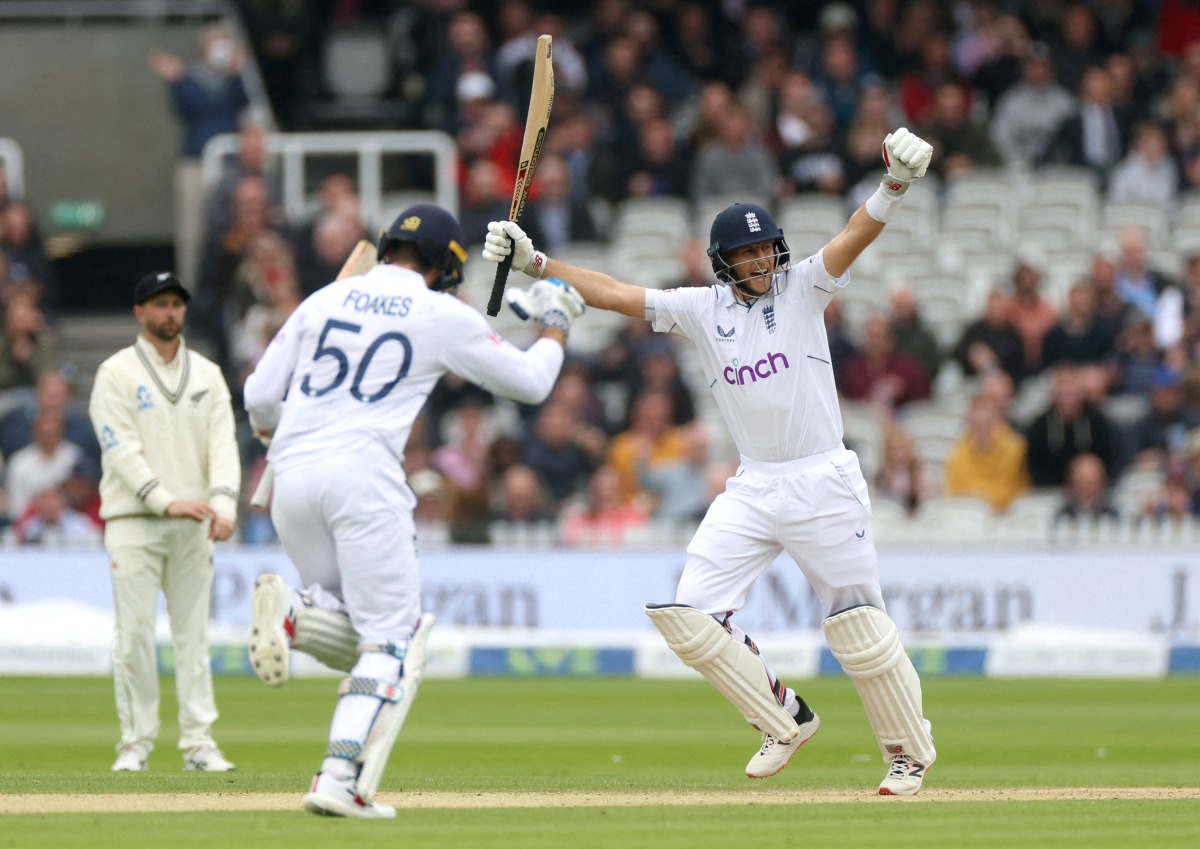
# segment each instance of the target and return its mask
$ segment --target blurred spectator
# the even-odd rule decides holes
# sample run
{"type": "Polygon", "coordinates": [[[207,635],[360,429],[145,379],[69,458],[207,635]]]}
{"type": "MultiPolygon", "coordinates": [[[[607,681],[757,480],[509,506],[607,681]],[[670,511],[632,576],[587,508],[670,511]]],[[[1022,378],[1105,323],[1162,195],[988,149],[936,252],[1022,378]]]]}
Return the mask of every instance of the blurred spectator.
{"type": "Polygon", "coordinates": [[[723,45],[723,33],[719,32],[714,20],[716,10],[697,0],[687,0],[678,4],[674,12],[674,25],[667,29],[667,47],[686,73],[698,80],[709,81],[731,72],[727,60],[721,49],[723,45]]]}
{"type": "Polygon", "coordinates": [[[427,89],[425,97],[424,126],[434,129],[440,129],[453,134],[458,127],[460,98],[458,94],[459,79],[474,71],[484,74],[491,80],[496,80],[494,55],[485,22],[477,12],[468,10],[460,5],[451,15],[443,43],[436,44],[431,65],[423,69],[427,89]]]}
{"type": "Polygon", "coordinates": [[[1185,404],[1181,373],[1161,365],[1154,373],[1148,398],[1149,410],[1133,425],[1134,464],[1140,468],[1166,469],[1175,462],[1183,459],[1189,433],[1200,425],[1200,411],[1185,404]]]}
{"type": "Polygon", "coordinates": [[[1003,512],[1013,500],[1031,486],[1026,464],[1026,441],[1007,422],[999,405],[987,396],[977,395],[972,398],[967,414],[965,431],[950,453],[945,466],[945,494],[952,496],[971,496],[986,499],[997,512],[1003,512]]]}
{"type": "Polygon", "coordinates": [[[1158,5],[1156,33],[1158,49],[1168,56],[1179,56],[1191,45],[1200,40],[1200,7],[1192,0],[1162,0],[1158,5]]]}
{"type": "Polygon", "coordinates": [[[305,86],[315,73],[315,59],[319,52],[317,41],[322,34],[319,19],[305,3],[276,0],[239,0],[237,6],[242,16],[264,86],[270,98],[273,112],[283,128],[290,130],[300,129],[303,121],[305,86]]]}
{"type": "Polygon", "coordinates": [[[1153,376],[1161,361],[1161,354],[1154,343],[1152,321],[1139,310],[1132,310],[1127,323],[1116,340],[1114,366],[1116,373],[1114,390],[1116,394],[1146,396],[1151,388],[1153,376]]]}
{"type": "Polygon", "coordinates": [[[148,57],[149,68],[168,84],[171,105],[183,128],[180,157],[177,164],[175,184],[175,227],[176,269],[183,280],[194,280],[199,272],[204,235],[205,188],[203,184],[200,160],[204,145],[214,136],[238,131],[241,112],[250,102],[241,75],[245,54],[231,31],[223,26],[212,26],[202,33],[202,61],[189,66],[178,57],[160,50],[151,51],[148,57]]]}
{"type": "Polygon", "coordinates": [[[842,195],[848,189],[847,168],[843,159],[833,115],[827,105],[818,100],[810,103],[805,113],[808,132],[804,141],[795,147],[790,147],[781,153],[781,166],[786,188],[783,193],[790,194],[809,192],[820,192],[833,195],[842,195]]]}
{"type": "Polygon", "coordinates": [[[667,196],[687,197],[689,183],[690,164],[675,137],[673,125],[665,118],[660,117],[649,121],[638,128],[638,145],[637,154],[625,187],[626,195],[634,197],[667,196]]]}
{"type": "Polygon", "coordinates": [[[1116,265],[1114,282],[1116,293],[1123,301],[1152,319],[1156,318],[1159,295],[1171,284],[1170,279],[1149,265],[1145,229],[1137,225],[1121,229],[1119,236],[1120,257],[1116,265]]]}
{"type": "Polygon", "coordinates": [[[679,426],[695,419],[695,406],[691,390],[680,372],[675,350],[667,334],[651,334],[635,346],[632,367],[626,377],[628,397],[632,399],[651,391],[658,391],[667,394],[671,399],[673,411],[672,423],[679,426]]]}
{"type": "Polygon", "coordinates": [[[241,316],[233,321],[230,331],[231,359],[238,384],[251,372],[273,338],[303,299],[294,259],[290,245],[281,235],[269,231],[256,236],[250,247],[247,258],[238,274],[239,282],[252,301],[241,316]]]}
{"type": "Polygon", "coordinates": [[[840,299],[834,298],[826,308],[823,316],[826,333],[830,345],[831,361],[835,374],[840,374],[847,364],[857,356],[857,349],[850,337],[844,315],[844,311],[840,299]]]}
{"type": "Polygon", "coordinates": [[[1007,305],[1006,315],[1010,323],[1021,338],[1024,354],[1024,370],[1027,375],[1035,373],[1041,368],[1043,341],[1045,336],[1057,322],[1057,311],[1040,293],[1041,275],[1033,260],[1024,257],[1018,264],[1013,277],[1013,293],[1007,305]]]}
{"type": "Polygon", "coordinates": [[[1025,377],[1024,360],[1024,347],[1020,336],[1007,317],[1008,300],[1004,293],[997,289],[989,294],[982,317],[968,324],[954,349],[954,357],[967,377],[979,375],[998,368],[1009,374],[1016,385],[1025,377]]]}
{"type": "Polygon", "coordinates": [[[516,464],[507,468],[502,474],[492,510],[492,520],[517,525],[527,525],[551,522],[554,517],[552,500],[548,498],[542,480],[534,469],[522,464],[516,464]]]}
{"type": "Polygon", "coordinates": [[[64,423],[64,435],[67,441],[79,446],[89,460],[98,464],[100,460],[100,448],[90,419],[85,408],[75,397],[74,388],[61,371],[50,369],[39,375],[33,396],[0,418],[0,455],[9,456],[33,442],[33,424],[40,410],[53,409],[62,413],[64,423]]]}
{"type": "Polygon", "coordinates": [[[522,226],[535,244],[545,245],[548,252],[553,253],[569,243],[598,241],[600,237],[599,229],[587,204],[572,193],[570,170],[565,160],[557,156],[547,156],[540,161],[535,177],[539,191],[536,199],[528,203],[521,219],[522,226]]]}
{"type": "Polygon", "coordinates": [[[1113,105],[1113,85],[1110,72],[1104,67],[1097,66],[1086,69],[1079,86],[1080,98],[1078,110],[1064,119],[1043,157],[1043,162],[1090,167],[1106,182],[1111,170],[1124,155],[1127,127],[1123,126],[1113,105]]]}
{"type": "Polygon", "coordinates": [[[896,350],[911,355],[920,365],[924,373],[932,382],[940,370],[943,357],[937,338],[921,317],[917,296],[911,284],[904,282],[890,286],[890,301],[891,313],[889,324],[895,343],[896,350]]]}
{"type": "Polygon", "coordinates": [[[1060,486],[1065,482],[1071,461],[1080,454],[1090,453],[1099,457],[1107,470],[1116,471],[1117,450],[1111,425],[1107,417],[1086,399],[1086,390],[1081,371],[1077,366],[1061,365],[1052,371],[1051,404],[1026,427],[1025,436],[1028,446],[1028,466],[1031,479],[1036,486],[1060,486]]]}
{"type": "Polygon", "coordinates": [[[468,401],[457,406],[452,413],[452,423],[447,441],[432,452],[433,467],[444,477],[448,501],[448,518],[452,542],[462,544],[479,544],[488,542],[489,495],[486,472],[489,441],[488,407],[473,401],[468,401]]]}
{"type": "Polygon", "coordinates": [[[882,460],[874,481],[874,497],[889,499],[902,505],[909,514],[914,514],[932,493],[932,485],[917,449],[916,443],[900,423],[890,420],[884,424],[882,460]]]}
{"type": "Polygon", "coordinates": [[[648,515],[641,503],[625,501],[622,497],[621,477],[611,466],[603,466],[594,472],[589,482],[584,499],[566,504],[559,519],[560,540],[563,545],[575,547],[583,546],[594,547],[620,546],[626,542],[630,532],[642,527],[648,522],[648,515]]]}
{"type": "Polygon", "coordinates": [[[1134,130],[1130,153],[1113,168],[1108,195],[1110,202],[1138,202],[1152,204],[1168,209],[1173,208],[1179,185],[1180,177],[1177,165],[1170,155],[1167,136],[1162,126],[1152,122],[1142,122],[1134,130]]]}
{"type": "Polygon", "coordinates": [[[1076,90],[1087,70],[1101,63],[1104,57],[1098,45],[1098,28],[1093,12],[1084,2],[1069,3],[1062,12],[1059,22],[1059,33],[1051,42],[1056,80],[1068,91],[1076,90]]]}
{"type": "MultiPolygon", "coordinates": [[[[45,254],[43,241],[35,224],[33,212],[28,204],[20,201],[13,201],[0,207],[0,215],[3,219],[0,229],[0,252],[5,258],[8,280],[19,288],[30,291],[43,311],[53,313],[60,305],[61,298],[55,271],[45,254]]],[[[3,277],[0,274],[0,294],[4,292],[3,277]]]]}
{"type": "Polygon", "coordinates": [[[233,212],[233,191],[245,176],[259,176],[265,180],[271,203],[278,206],[282,201],[282,188],[278,172],[278,164],[267,156],[267,131],[262,125],[252,121],[245,121],[238,134],[238,148],[236,157],[231,160],[227,158],[222,161],[222,168],[217,184],[209,189],[204,234],[221,231],[229,225],[233,212]]]}
{"type": "Polygon", "coordinates": [[[684,431],[673,424],[674,406],[669,394],[661,390],[651,390],[633,398],[629,427],[612,438],[609,444],[607,459],[608,467],[617,474],[619,498],[626,504],[632,503],[643,495],[642,474],[679,461],[687,451],[684,431]]]}
{"type": "Polygon", "coordinates": [[[1097,321],[1094,290],[1085,283],[1080,282],[1071,286],[1068,292],[1066,308],[1060,318],[1043,338],[1041,369],[1049,368],[1060,362],[1099,363],[1112,353],[1113,340],[1097,321]]]}
{"type": "Polygon", "coordinates": [[[1070,93],[1053,81],[1053,68],[1049,48],[1039,43],[1032,46],[1022,65],[1020,82],[1005,91],[996,104],[991,126],[991,133],[997,149],[1006,162],[1036,163],[1045,155],[1061,123],[1075,110],[1075,101],[1070,93]]]}
{"type": "Polygon", "coordinates": [[[1109,342],[1110,347],[1114,345],[1118,336],[1127,324],[1132,308],[1119,294],[1117,288],[1117,270],[1114,262],[1109,256],[1098,252],[1094,257],[1087,282],[1094,294],[1097,324],[1102,334],[1109,342]]]}
{"type": "Polygon", "coordinates": [[[649,510],[655,519],[670,522],[700,522],[711,503],[706,485],[710,460],[710,440],[707,428],[700,422],[694,421],[683,427],[684,452],[678,460],[643,470],[641,477],[642,488],[650,498],[649,510]]]}
{"type": "Polygon", "coordinates": [[[985,127],[971,118],[969,89],[956,82],[945,82],[937,88],[930,108],[924,120],[915,130],[919,136],[934,145],[934,157],[931,168],[934,173],[945,178],[952,178],[965,173],[978,166],[995,166],[1000,164],[1000,157],[985,127]]]}
{"type": "Polygon", "coordinates": [[[84,455],[78,446],[65,440],[63,413],[56,409],[48,408],[39,412],[33,424],[33,443],[15,452],[9,459],[6,471],[6,489],[10,498],[10,516],[20,517],[36,494],[58,487],[68,479],[84,455]]]}
{"type": "Polygon", "coordinates": [[[450,533],[447,514],[448,513],[444,480],[438,472],[429,468],[421,468],[408,475],[408,482],[417,499],[414,515],[418,544],[422,550],[447,546],[450,542],[450,533]]]}
{"type": "Polygon", "coordinates": [[[294,253],[302,293],[306,296],[333,281],[358,239],[367,238],[374,241],[373,234],[368,233],[360,215],[360,197],[353,179],[345,173],[333,172],[322,179],[317,190],[318,208],[310,218],[294,230],[293,241],[294,253]]]}
{"type": "Polygon", "coordinates": [[[505,185],[501,179],[501,171],[492,160],[484,158],[476,158],[468,167],[460,198],[460,221],[469,248],[481,245],[486,237],[488,222],[507,219],[511,210],[512,185],[505,185]]]}
{"type": "Polygon", "coordinates": [[[537,412],[531,432],[522,441],[521,462],[545,481],[554,500],[560,503],[583,488],[592,471],[603,463],[606,444],[605,435],[598,429],[584,424],[566,402],[552,398],[543,404],[537,412]]]}
{"type": "Polygon", "coordinates": [[[1120,521],[1120,513],[1111,500],[1108,484],[1108,476],[1104,461],[1094,454],[1082,453],[1072,458],[1063,486],[1063,502],[1056,512],[1054,519],[1056,524],[1066,523],[1074,525],[1095,525],[1101,520],[1120,521]]]}
{"type": "Polygon", "coordinates": [[[4,307],[3,323],[0,327],[0,393],[17,388],[33,388],[43,373],[52,369],[56,364],[56,350],[54,332],[49,328],[32,294],[25,293],[12,296],[4,307]]]}
{"type": "Polygon", "coordinates": [[[698,150],[692,167],[691,182],[691,197],[697,203],[703,203],[711,198],[736,194],[751,198],[768,198],[773,195],[777,176],[777,167],[774,159],[758,138],[745,109],[738,104],[732,104],[719,126],[719,137],[698,150]]]}
{"type": "Polygon", "coordinates": [[[872,314],[864,319],[858,353],[850,359],[840,373],[840,390],[848,398],[870,401],[886,410],[893,410],[911,401],[931,398],[930,377],[923,370],[919,362],[910,354],[897,350],[891,329],[882,315],[872,314]]]}
{"type": "Polygon", "coordinates": [[[823,42],[818,66],[813,73],[813,80],[825,103],[832,112],[833,123],[836,133],[843,134],[848,131],[852,123],[861,92],[865,84],[872,81],[860,68],[858,53],[852,40],[844,34],[835,34],[823,42]]]}
{"type": "Polygon", "coordinates": [[[1020,80],[1024,61],[1031,48],[1030,36],[1022,21],[1015,14],[999,14],[999,10],[991,9],[985,4],[975,7],[975,12],[985,17],[979,24],[980,32],[969,57],[960,59],[969,71],[970,65],[975,65],[974,82],[976,89],[985,95],[989,113],[994,111],[1001,96],[1020,80]]]}
{"type": "Polygon", "coordinates": [[[1194,493],[1190,490],[1186,476],[1181,470],[1172,470],[1167,472],[1161,486],[1149,494],[1138,510],[1138,522],[1152,521],[1156,524],[1176,523],[1200,515],[1194,493]]]}
{"type": "Polygon", "coordinates": [[[1012,407],[1015,396],[1015,388],[1012,378],[1008,373],[1001,370],[995,369],[980,376],[977,381],[976,394],[985,397],[995,404],[1006,421],[1012,422],[1012,407]]]}
{"type": "Polygon", "coordinates": [[[717,283],[712,267],[711,260],[707,254],[706,245],[698,239],[685,239],[680,246],[678,255],[683,272],[682,276],[668,283],[669,288],[679,288],[692,286],[707,287],[717,283]]]}
{"type": "Polygon", "coordinates": [[[15,519],[12,530],[15,540],[20,544],[34,544],[48,547],[61,546],[94,546],[102,541],[102,530],[87,517],[69,505],[60,488],[49,488],[33,496],[23,513],[15,519]]]}
{"type": "Polygon", "coordinates": [[[920,65],[901,75],[897,84],[897,96],[901,104],[908,126],[920,126],[931,120],[934,116],[938,94],[941,89],[958,81],[952,62],[951,39],[945,32],[932,32],[922,42],[920,49],[920,65]]]}

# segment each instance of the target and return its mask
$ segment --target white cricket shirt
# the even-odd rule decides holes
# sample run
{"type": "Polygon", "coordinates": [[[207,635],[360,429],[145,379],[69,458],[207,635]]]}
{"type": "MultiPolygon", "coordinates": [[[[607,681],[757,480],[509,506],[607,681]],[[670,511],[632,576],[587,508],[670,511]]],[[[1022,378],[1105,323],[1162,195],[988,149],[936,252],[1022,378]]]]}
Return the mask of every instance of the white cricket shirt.
{"type": "Polygon", "coordinates": [[[804,458],[842,446],[843,429],[823,313],[836,290],[848,284],[848,273],[835,280],[825,269],[822,251],[785,271],[781,292],[761,297],[749,304],[739,301],[728,286],[646,291],[646,316],[656,331],[681,333],[695,343],[706,377],[737,448],[743,457],[761,462],[780,463],[804,458]]]}
{"type": "Polygon", "coordinates": [[[255,430],[274,431],[267,458],[279,471],[334,454],[353,452],[381,441],[398,460],[402,460],[411,427],[438,379],[449,370],[493,393],[525,403],[540,403],[551,391],[565,356],[559,343],[541,338],[524,352],[494,333],[482,315],[449,293],[433,292],[417,272],[382,264],[364,275],[333,282],[309,296],[287,320],[244,385],[244,402],[255,430]]]}

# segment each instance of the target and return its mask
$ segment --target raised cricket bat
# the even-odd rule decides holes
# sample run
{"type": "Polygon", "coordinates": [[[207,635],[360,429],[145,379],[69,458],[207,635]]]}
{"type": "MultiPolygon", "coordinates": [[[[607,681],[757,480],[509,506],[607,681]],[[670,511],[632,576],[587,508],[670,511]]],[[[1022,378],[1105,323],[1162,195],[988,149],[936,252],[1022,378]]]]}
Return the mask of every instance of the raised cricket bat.
{"type": "MultiPolygon", "coordinates": [[[[377,262],[377,247],[365,239],[359,241],[337,275],[336,279],[341,280],[351,276],[364,274],[372,268],[377,262]]],[[[269,504],[273,480],[272,467],[268,464],[265,468],[257,486],[250,500],[250,506],[259,509],[265,510],[269,504]]]]}
{"type": "MultiPolygon", "coordinates": [[[[509,220],[518,221],[524,209],[532,179],[542,151],[554,98],[554,80],[552,60],[552,38],[548,33],[538,37],[537,43],[530,100],[510,210],[509,220]]],[[[507,278],[512,266],[513,258],[511,253],[498,266],[491,296],[487,309],[488,316],[496,316],[499,311],[507,278]]]]}

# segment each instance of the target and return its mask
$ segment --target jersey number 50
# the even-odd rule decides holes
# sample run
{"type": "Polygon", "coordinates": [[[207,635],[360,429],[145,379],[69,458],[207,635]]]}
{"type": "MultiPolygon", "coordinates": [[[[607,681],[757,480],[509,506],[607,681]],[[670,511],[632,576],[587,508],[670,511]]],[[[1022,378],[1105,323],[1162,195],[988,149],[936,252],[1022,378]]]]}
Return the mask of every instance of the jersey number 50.
{"type": "MultiPolygon", "coordinates": [[[[408,373],[412,360],[412,347],[407,335],[397,332],[388,332],[379,336],[368,345],[356,370],[349,391],[356,399],[365,403],[373,403],[385,397],[408,373]],[[371,395],[364,395],[362,384],[372,360],[382,345],[393,340],[402,346],[403,358],[395,377],[371,395]]],[[[311,379],[312,375],[305,375],[300,387],[302,392],[311,397],[320,397],[338,388],[345,380],[350,370],[351,363],[345,351],[333,344],[327,344],[327,337],[331,331],[340,330],[358,334],[362,329],[361,325],[330,319],[323,328],[313,355],[314,362],[330,356],[336,361],[338,369],[336,376],[328,385],[314,389],[311,379]]]]}

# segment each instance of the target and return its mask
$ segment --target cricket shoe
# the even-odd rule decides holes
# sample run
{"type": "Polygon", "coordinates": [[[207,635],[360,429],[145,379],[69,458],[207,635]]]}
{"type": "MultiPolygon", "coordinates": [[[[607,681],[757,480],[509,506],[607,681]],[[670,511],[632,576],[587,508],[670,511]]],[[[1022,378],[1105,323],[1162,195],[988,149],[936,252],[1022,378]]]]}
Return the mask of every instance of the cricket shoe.
{"type": "Polygon", "coordinates": [[[118,757],[112,766],[110,771],[117,772],[128,772],[148,771],[148,766],[147,755],[139,750],[132,748],[125,748],[120,751],[118,757]]]}
{"type": "Polygon", "coordinates": [[[289,679],[290,638],[295,627],[292,611],[292,593],[280,575],[273,573],[263,573],[256,578],[252,596],[252,628],[248,649],[249,658],[256,673],[262,681],[272,686],[280,686],[289,679]]]}
{"type": "Polygon", "coordinates": [[[768,733],[763,733],[761,748],[750,760],[745,769],[746,776],[753,779],[770,777],[783,770],[792,756],[801,746],[815,735],[820,726],[819,716],[809,710],[810,718],[799,724],[799,733],[791,742],[785,743],[768,733]]]}
{"type": "Polygon", "coordinates": [[[310,792],[303,797],[303,808],[316,814],[352,818],[379,819],[391,819],[396,817],[395,807],[374,802],[364,802],[357,793],[355,780],[340,780],[319,772],[315,777],[310,792]]]}
{"type": "Polygon", "coordinates": [[[927,766],[918,762],[908,755],[901,754],[893,757],[887,774],[881,783],[878,791],[879,795],[912,796],[917,794],[921,789],[927,766]]]}
{"type": "Polygon", "coordinates": [[[212,746],[202,746],[191,750],[184,755],[184,770],[190,771],[213,772],[227,772],[236,770],[236,765],[226,759],[220,751],[212,746]]]}

